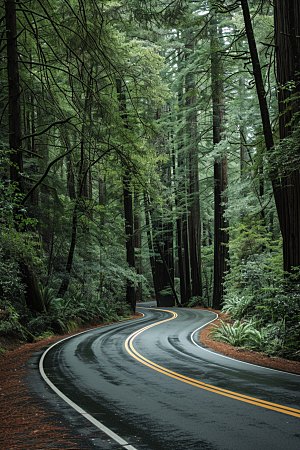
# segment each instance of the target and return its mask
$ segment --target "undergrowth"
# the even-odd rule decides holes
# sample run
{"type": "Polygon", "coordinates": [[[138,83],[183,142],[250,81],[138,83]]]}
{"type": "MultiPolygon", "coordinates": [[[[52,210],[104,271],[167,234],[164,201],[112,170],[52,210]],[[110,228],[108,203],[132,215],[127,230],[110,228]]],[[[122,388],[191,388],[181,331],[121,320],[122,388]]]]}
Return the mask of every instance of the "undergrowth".
{"type": "Polygon", "coordinates": [[[223,341],[235,346],[242,346],[250,349],[293,360],[300,360],[300,269],[295,267],[292,274],[285,274],[282,269],[282,241],[273,241],[260,222],[248,223],[243,222],[232,234],[230,246],[231,251],[230,262],[231,266],[230,271],[226,276],[224,285],[226,292],[222,306],[222,311],[229,314],[234,321],[232,325],[221,322],[220,326],[213,330],[212,337],[217,340],[223,341]]]}
{"type": "Polygon", "coordinates": [[[85,325],[94,325],[121,320],[121,319],[130,317],[131,312],[126,303],[120,300],[113,301],[112,299],[108,300],[97,298],[89,298],[79,293],[64,299],[55,297],[54,291],[50,288],[44,287],[41,291],[43,299],[44,311],[39,313],[29,309],[24,299],[20,298],[19,300],[14,302],[14,306],[8,301],[0,301],[0,336],[6,336],[11,335],[27,341],[31,341],[51,335],[55,333],[59,334],[72,332],[85,325]]]}

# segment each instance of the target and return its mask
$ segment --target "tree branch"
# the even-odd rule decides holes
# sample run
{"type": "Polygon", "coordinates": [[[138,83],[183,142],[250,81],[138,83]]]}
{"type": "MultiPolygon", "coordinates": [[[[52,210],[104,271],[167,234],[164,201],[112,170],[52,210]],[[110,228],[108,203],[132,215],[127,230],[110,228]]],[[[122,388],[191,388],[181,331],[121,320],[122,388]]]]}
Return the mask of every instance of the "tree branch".
{"type": "Polygon", "coordinates": [[[43,181],[46,177],[49,172],[51,167],[58,161],[73,151],[79,144],[77,144],[77,145],[63,154],[54,159],[48,166],[45,172],[42,176],[37,182],[29,191],[22,200],[21,205],[24,205],[25,203],[34,191],[43,181]]]}
{"type": "Polygon", "coordinates": [[[27,135],[21,138],[21,140],[27,139],[33,137],[39,136],[45,133],[54,126],[63,124],[69,121],[76,116],[72,116],[64,120],[55,122],[54,123],[50,125],[45,129],[40,132],[27,135]]]}

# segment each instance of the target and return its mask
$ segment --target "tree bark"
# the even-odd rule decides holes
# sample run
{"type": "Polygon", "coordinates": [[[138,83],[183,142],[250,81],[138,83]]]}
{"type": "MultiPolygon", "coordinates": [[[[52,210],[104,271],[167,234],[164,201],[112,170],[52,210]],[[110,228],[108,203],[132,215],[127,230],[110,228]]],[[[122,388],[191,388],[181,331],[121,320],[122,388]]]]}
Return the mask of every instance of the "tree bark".
{"type": "MultiPolygon", "coordinates": [[[[224,292],[223,287],[224,278],[225,274],[228,269],[228,233],[226,229],[228,226],[224,217],[225,208],[222,203],[226,203],[227,199],[223,194],[227,187],[227,157],[220,159],[216,159],[214,165],[214,277],[213,300],[213,307],[218,310],[221,304],[224,292]]],[[[221,141],[222,137],[224,114],[224,110],[222,72],[223,72],[218,49],[218,43],[215,36],[218,36],[218,28],[216,20],[211,22],[211,70],[212,92],[213,114],[213,144],[216,145],[221,141]]]]}
{"type": "Polygon", "coordinates": [[[7,69],[8,79],[9,101],[9,136],[10,158],[10,178],[12,183],[16,182],[19,190],[22,194],[25,191],[21,174],[23,172],[22,143],[21,138],[22,136],[21,127],[20,89],[17,45],[16,4],[14,0],[6,0],[5,5],[6,35],[7,41],[7,69]]]}
{"type": "MultiPolygon", "coordinates": [[[[126,259],[129,267],[135,271],[135,259],[134,236],[134,226],[133,207],[132,190],[130,184],[130,173],[125,161],[124,160],[123,169],[123,196],[124,206],[125,224],[126,246],[126,259]]],[[[116,87],[119,103],[120,116],[124,121],[124,127],[128,128],[127,120],[126,101],[125,92],[122,88],[122,79],[116,79],[116,87]]],[[[136,293],[135,288],[131,280],[127,279],[126,296],[126,302],[134,313],[136,309],[136,293]]]]}
{"type": "MultiPolygon", "coordinates": [[[[186,304],[189,300],[192,292],[190,274],[190,264],[188,240],[187,207],[187,192],[186,179],[189,178],[186,172],[185,168],[188,164],[187,152],[185,146],[186,122],[186,118],[184,113],[185,105],[183,94],[183,85],[180,85],[178,91],[178,106],[179,110],[178,115],[178,119],[180,126],[177,136],[177,168],[174,160],[173,167],[174,172],[176,175],[176,182],[175,205],[177,213],[176,226],[176,233],[178,260],[178,265],[180,280],[180,290],[181,304],[186,304]]],[[[185,66],[185,59],[182,61],[178,60],[179,70],[183,69],[183,62],[185,66]]]]}
{"type": "Polygon", "coordinates": [[[156,277],[155,264],[155,258],[154,254],[153,243],[151,233],[150,215],[149,206],[149,202],[147,198],[147,195],[144,191],[144,201],[145,219],[147,234],[148,247],[149,251],[150,263],[153,281],[153,285],[155,293],[156,298],[158,297],[159,291],[156,277]]]}
{"type": "MultiPolygon", "coordinates": [[[[123,192],[124,206],[125,224],[126,246],[126,257],[129,268],[135,271],[135,258],[134,235],[134,227],[133,208],[132,193],[130,185],[130,174],[127,168],[125,168],[123,178],[123,192]]],[[[130,307],[133,312],[135,312],[136,306],[136,291],[134,285],[131,280],[127,279],[126,298],[126,302],[130,307]]]]}
{"type": "MultiPolygon", "coordinates": [[[[142,246],[141,223],[141,219],[139,203],[139,197],[137,193],[135,193],[134,198],[134,243],[137,263],[136,266],[136,272],[138,275],[142,275],[142,246]]],[[[138,285],[136,292],[136,298],[138,302],[142,302],[142,282],[139,280],[138,285]]]]}
{"type": "Polygon", "coordinates": [[[76,244],[77,236],[78,215],[79,211],[79,196],[75,202],[74,211],[73,209],[72,226],[71,241],[65,271],[61,285],[57,294],[57,298],[64,297],[69,285],[74,256],[76,244]]]}
{"type": "MultiPolygon", "coordinates": [[[[275,0],[274,6],[275,41],[276,51],[277,73],[279,112],[279,131],[281,140],[289,136],[292,132],[295,126],[299,126],[299,118],[294,115],[300,111],[300,5],[298,0],[275,0]],[[287,83],[291,83],[292,89],[285,89],[287,83]]],[[[279,193],[274,193],[277,198],[277,209],[283,241],[283,253],[284,271],[288,273],[294,273],[294,267],[300,267],[300,173],[298,169],[281,178],[281,188],[279,193]]]]}
{"type": "MultiPolygon", "coordinates": [[[[198,151],[197,132],[197,119],[196,100],[194,74],[190,71],[186,77],[186,94],[187,130],[188,156],[188,169],[189,181],[188,192],[189,196],[188,207],[188,223],[189,249],[192,296],[202,296],[201,260],[201,223],[200,210],[199,187],[198,151]]],[[[188,53],[186,57],[187,61],[194,52],[194,43],[193,36],[189,34],[186,46],[188,53]]]]}
{"type": "MultiPolygon", "coordinates": [[[[12,0],[7,0],[5,3],[5,14],[7,47],[7,66],[8,82],[9,104],[9,134],[10,158],[10,179],[11,183],[15,183],[20,192],[24,194],[24,186],[22,177],[23,167],[22,146],[22,122],[21,117],[20,94],[19,69],[18,64],[17,37],[16,2],[12,0]]],[[[42,312],[44,308],[43,300],[38,286],[38,282],[35,274],[31,266],[30,262],[22,260],[20,264],[21,271],[23,275],[22,280],[26,287],[25,298],[28,307],[38,312],[42,312]]],[[[19,224],[18,219],[15,219],[16,229],[19,224]]]]}
{"type": "MultiPolygon", "coordinates": [[[[296,123],[293,119],[293,115],[300,110],[300,77],[299,73],[300,37],[300,3],[296,0],[274,0],[274,7],[275,43],[277,67],[277,81],[279,89],[278,96],[280,114],[279,119],[280,140],[290,135],[296,123]],[[292,95],[290,90],[285,88],[287,83],[294,83],[295,85],[292,95]],[[287,102],[290,96],[291,102],[287,102]]],[[[300,267],[300,173],[298,169],[279,178],[276,166],[271,172],[271,178],[278,217],[283,240],[283,263],[284,271],[288,274],[293,273],[293,267],[300,267]]],[[[241,0],[246,30],[252,62],[254,75],[259,102],[267,152],[272,164],[272,154],[271,150],[274,144],[268,109],[259,60],[247,0],[241,0]]]]}
{"type": "Polygon", "coordinates": [[[248,0],[241,0],[246,31],[249,47],[253,69],[253,71],[260,108],[261,116],[267,150],[268,152],[274,145],[272,130],[270,121],[265,89],[257,50],[255,38],[252,25],[251,20],[248,3],[248,0]]]}

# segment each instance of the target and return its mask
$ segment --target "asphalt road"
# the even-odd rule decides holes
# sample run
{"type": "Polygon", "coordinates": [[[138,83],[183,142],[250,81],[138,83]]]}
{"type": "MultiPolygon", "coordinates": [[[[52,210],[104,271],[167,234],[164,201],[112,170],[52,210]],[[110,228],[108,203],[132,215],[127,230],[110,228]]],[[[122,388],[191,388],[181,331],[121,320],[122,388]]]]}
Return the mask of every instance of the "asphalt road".
{"type": "Polygon", "coordinates": [[[300,450],[300,376],[260,367],[230,359],[208,349],[197,341],[198,329],[215,318],[215,314],[209,311],[175,308],[149,308],[149,304],[138,310],[144,314],[143,318],[94,329],[64,341],[50,349],[42,359],[40,366],[45,379],[55,387],[56,392],[47,394],[59,400],[61,411],[67,420],[80,415],[80,420],[90,424],[85,436],[92,448],[170,450],[300,450]]]}

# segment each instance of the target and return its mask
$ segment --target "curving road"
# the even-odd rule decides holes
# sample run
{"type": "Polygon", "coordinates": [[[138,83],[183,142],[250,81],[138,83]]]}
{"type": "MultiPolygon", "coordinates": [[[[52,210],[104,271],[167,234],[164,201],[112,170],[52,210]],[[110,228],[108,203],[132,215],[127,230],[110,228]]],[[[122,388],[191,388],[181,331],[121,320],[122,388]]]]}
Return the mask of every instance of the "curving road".
{"type": "Polygon", "coordinates": [[[90,448],[103,448],[137,450],[300,450],[300,376],[248,364],[225,357],[202,346],[197,339],[198,329],[214,319],[216,315],[209,311],[175,308],[150,308],[148,303],[137,309],[144,314],[143,318],[94,329],[63,341],[46,351],[40,362],[41,373],[45,380],[56,391],[52,396],[61,397],[69,403],[61,409],[66,419],[74,413],[81,417],[91,428],[85,443],[89,442],[90,448]]]}

